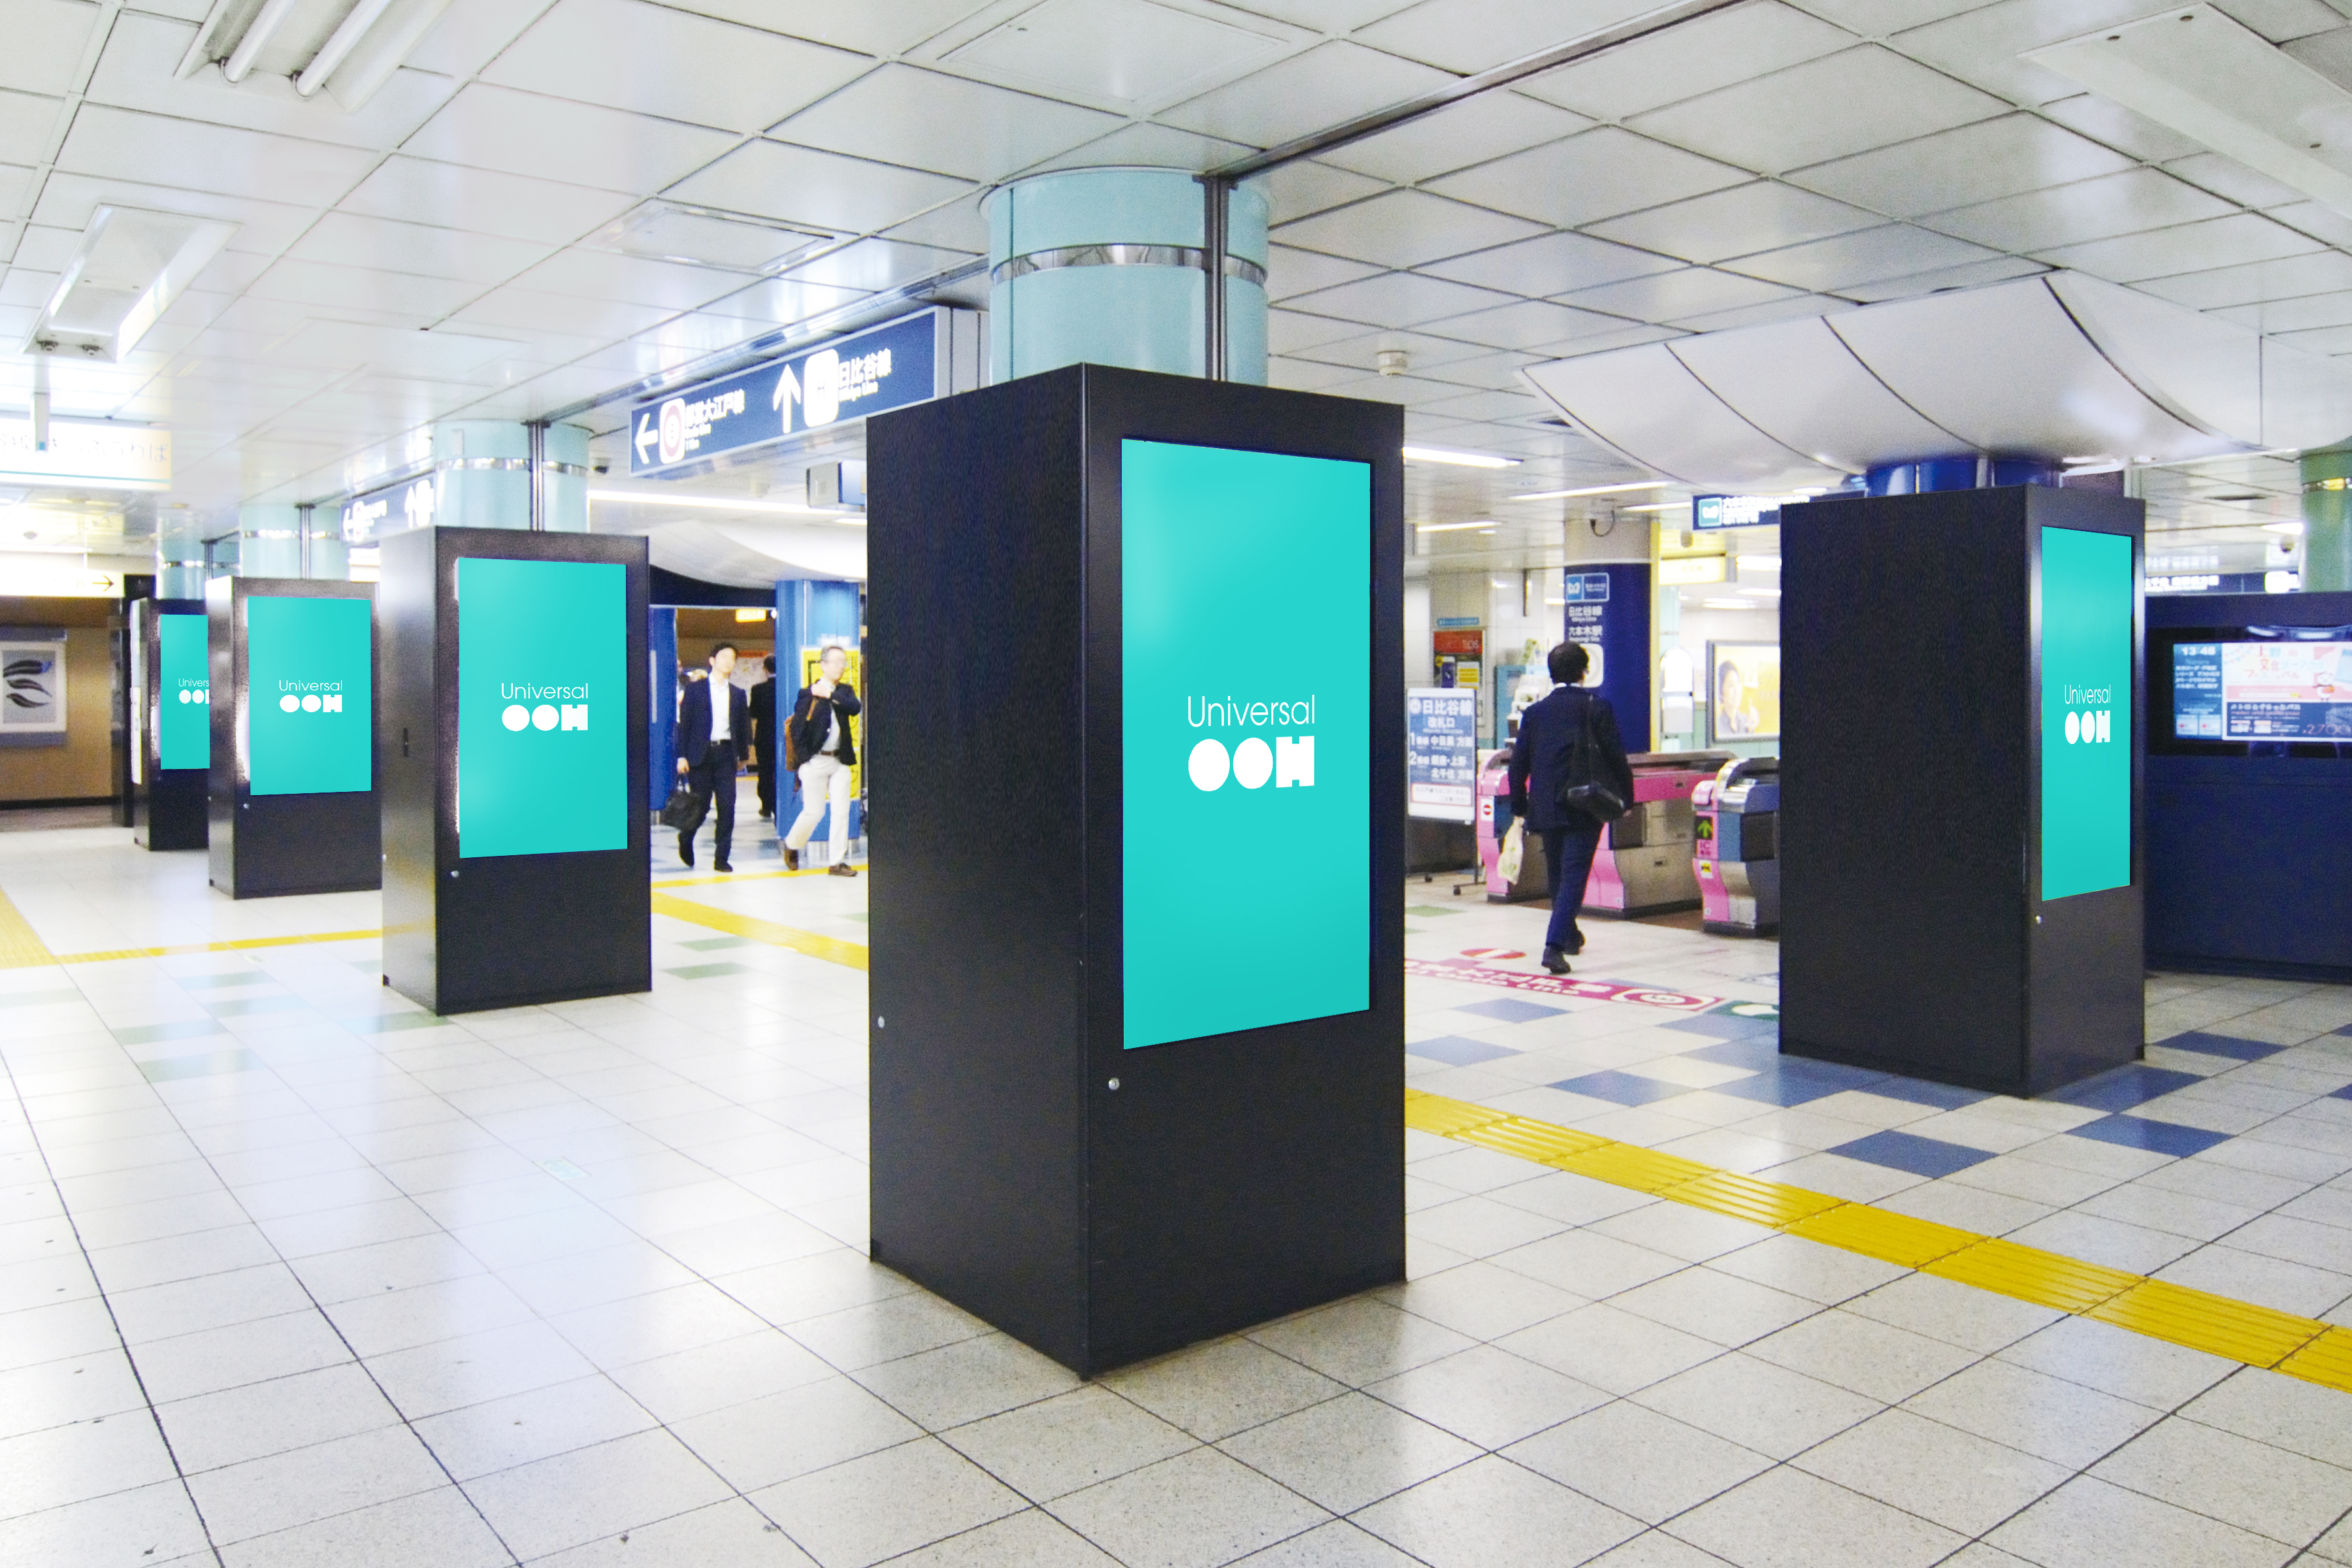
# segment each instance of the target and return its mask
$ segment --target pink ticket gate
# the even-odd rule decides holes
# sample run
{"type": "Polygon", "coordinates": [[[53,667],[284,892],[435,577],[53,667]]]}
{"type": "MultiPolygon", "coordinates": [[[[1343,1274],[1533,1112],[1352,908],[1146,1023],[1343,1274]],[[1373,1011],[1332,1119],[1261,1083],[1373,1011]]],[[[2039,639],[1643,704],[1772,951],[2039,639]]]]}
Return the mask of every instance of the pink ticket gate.
{"type": "Polygon", "coordinates": [[[1693,866],[1703,899],[1703,930],[1717,935],[1775,935],[1780,922],[1780,865],[1777,853],[1778,759],[1748,758],[1727,764],[1717,777],[1705,781],[1694,795],[1697,836],[1692,848],[1693,866]]]}
{"type": "Polygon", "coordinates": [[[1690,847],[1696,833],[1692,796],[1732,756],[1729,752],[1704,751],[1669,753],[1637,753],[1630,757],[1634,781],[1633,808],[1606,829],[1585,889],[1581,913],[1608,918],[1633,918],[1698,908],[1702,902],[1690,847]]]}

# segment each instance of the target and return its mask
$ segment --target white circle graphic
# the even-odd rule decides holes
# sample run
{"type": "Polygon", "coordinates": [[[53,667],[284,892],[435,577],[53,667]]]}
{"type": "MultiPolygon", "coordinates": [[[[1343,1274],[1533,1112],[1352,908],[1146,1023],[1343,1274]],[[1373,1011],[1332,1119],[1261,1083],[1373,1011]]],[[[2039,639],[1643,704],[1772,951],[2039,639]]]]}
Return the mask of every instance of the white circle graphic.
{"type": "Polygon", "coordinates": [[[178,701],[184,704],[193,701],[193,695],[189,690],[183,689],[178,692],[177,697],[178,701]]]}
{"type": "Polygon", "coordinates": [[[1188,773],[1192,783],[1202,791],[1213,791],[1223,786],[1228,774],[1230,763],[1227,752],[1220,742],[1213,738],[1201,740],[1192,749],[1188,759],[1188,773]]]}
{"type": "Polygon", "coordinates": [[[2064,726],[2067,742],[2075,744],[2081,738],[2081,716],[2077,712],[2070,710],[2066,714],[2064,726]]]}
{"type": "Polygon", "coordinates": [[[303,696],[299,705],[304,711],[316,712],[320,710],[321,705],[320,699],[315,694],[303,696]]]}
{"type": "Polygon", "coordinates": [[[542,731],[554,731],[559,721],[559,712],[553,705],[541,704],[531,710],[530,721],[534,727],[542,731]]]}
{"type": "Polygon", "coordinates": [[[1273,773],[1273,758],[1271,750],[1264,740],[1252,736],[1243,741],[1234,750],[1233,763],[1234,777],[1245,788],[1255,789],[1264,785],[1273,773]]]}
{"type": "Polygon", "coordinates": [[[501,720],[505,727],[511,731],[520,731],[531,721],[529,710],[520,704],[512,704],[503,710],[501,720]]]}
{"type": "Polygon", "coordinates": [[[299,700],[291,693],[280,698],[279,706],[282,711],[294,712],[300,707],[299,700]]]}

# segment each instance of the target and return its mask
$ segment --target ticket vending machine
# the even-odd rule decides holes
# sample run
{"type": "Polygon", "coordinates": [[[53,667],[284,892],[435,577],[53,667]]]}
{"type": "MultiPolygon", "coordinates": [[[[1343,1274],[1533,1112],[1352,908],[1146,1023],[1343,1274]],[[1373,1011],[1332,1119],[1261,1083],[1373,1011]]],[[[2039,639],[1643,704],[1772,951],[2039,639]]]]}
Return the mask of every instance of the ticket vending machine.
{"type": "Polygon", "coordinates": [[[1780,918],[1780,865],[1777,853],[1779,797],[1778,758],[1763,757],[1732,761],[1694,791],[1695,834],[1693,865],[1701,896],[1704,930],[1714,934],[1753,936],[1776,934],[1780,918]]]}
{"type": "Polygon", "coordinates": [[[1633,918],[1698,908],[1702,901],[1689,847],[1696,835],[1693,796],[1732,755],[1726,752],[1635,753],[1629,758],[1635,785],[1632,809],[1606,828],[1585,889],[1581,913],[1606,918],[1633,918]]]}

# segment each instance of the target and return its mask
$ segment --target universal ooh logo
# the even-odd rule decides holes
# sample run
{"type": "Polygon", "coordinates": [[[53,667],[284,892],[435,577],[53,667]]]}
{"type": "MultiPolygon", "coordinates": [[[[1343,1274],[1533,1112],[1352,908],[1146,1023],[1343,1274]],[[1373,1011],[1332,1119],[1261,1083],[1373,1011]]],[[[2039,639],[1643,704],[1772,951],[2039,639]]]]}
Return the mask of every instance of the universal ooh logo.
{"type": "Polygon", "coordinates": [[[588,686],[550,686],[502,683],[499,695],[508,702],[499,715],[504,728],[511,732],[589,730],[588,686]]]}
{"type": "Polygon", "coordinates": [[[2068,744],[2094,744],[2110,742],[2112,739],[2112,691],[2110,688],[2089,689],[2071,687],[2065,689],[2065,700],[2070,705],[2064,718],[2064,733],[2068,744]],[[2088,704],[2101,704],[2095,708],[2088,704]]]}
{"type": "MultiPolygon", "coordinates": [[[[1187,763],[1188,776],[1196,788],[1208,793],[1221,789],[1230,778],[1245,789],[1258,790],[1271,780],[1276,788],[1312,787],[1316,780],[1313,734],[1283,735],[1268,740],[1256,735],[1246,736],[1231,748],[1215,736],[1202,738],[1191,749],[1187,763]]],[[[1315,722],[1315,698],[1302,700],[1242,703],[1233,699],[1186,699],[1186,721],[1192,728],[1311,728],[1315,722]]]]}
{"type": "Polygon", "coordinates": [[[278,704],[281,711],[289,714],[300,712],[314,713],[340,713],[343,711],[343,696],[339,683],[315,685],[305,690],[287,689],[281,685],[282,693],[278,704]]]}

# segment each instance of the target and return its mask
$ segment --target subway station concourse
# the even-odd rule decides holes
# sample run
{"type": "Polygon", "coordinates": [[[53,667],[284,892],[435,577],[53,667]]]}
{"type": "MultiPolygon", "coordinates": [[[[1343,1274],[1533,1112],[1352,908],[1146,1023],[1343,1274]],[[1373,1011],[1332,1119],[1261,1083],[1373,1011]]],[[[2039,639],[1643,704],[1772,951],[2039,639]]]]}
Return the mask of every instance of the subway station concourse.
{"type": "Polygon", "coordinates": [[[2352,1568],[2352,0],[0,0],[0,1563],[9,1568],[2352,1568]]]}

